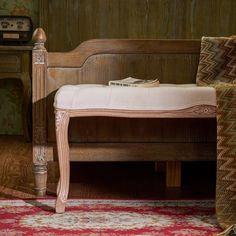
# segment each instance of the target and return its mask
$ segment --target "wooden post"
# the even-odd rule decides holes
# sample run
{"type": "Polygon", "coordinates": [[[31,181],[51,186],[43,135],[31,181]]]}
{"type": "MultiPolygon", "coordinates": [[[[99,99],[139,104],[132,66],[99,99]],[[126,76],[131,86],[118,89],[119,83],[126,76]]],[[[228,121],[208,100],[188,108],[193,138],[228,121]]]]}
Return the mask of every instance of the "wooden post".
{"type": "Polygon", "coordinates": [[[47,56],[47,52],[43,44],[46,42],[46,37],[45,33],[42,28],[37,28],[33,35],[33,41],[35,42],[32,54],[32,86],[33,120],[33,158],[35,181],[35,185],[36,192],[38,196],[44,196],[46,193],[47,171],[46,148],[46,86],[46,76],[47,56]]]}
{"type": "Polygon", "coordinates": [[[168,161],[166,164],[166,187],[181,187],[181,161],[168,161]]]}

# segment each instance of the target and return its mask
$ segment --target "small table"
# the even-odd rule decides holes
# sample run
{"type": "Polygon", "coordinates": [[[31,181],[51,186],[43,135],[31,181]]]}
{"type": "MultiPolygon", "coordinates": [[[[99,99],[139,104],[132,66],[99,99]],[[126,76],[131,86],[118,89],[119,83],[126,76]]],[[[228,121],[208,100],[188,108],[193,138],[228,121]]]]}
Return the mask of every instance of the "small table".
{"type": "Polygon", "coordinates": [[[31,63],[32,46],[10,46],[0,45],[0,79],[20,79],[22,83],[23,87],[22,121],[23,123],[22,125],[24,134],[26,141],[31,141],[31,114],[30,110],[31,104],[31,67],[32,61],[31,63]]]}

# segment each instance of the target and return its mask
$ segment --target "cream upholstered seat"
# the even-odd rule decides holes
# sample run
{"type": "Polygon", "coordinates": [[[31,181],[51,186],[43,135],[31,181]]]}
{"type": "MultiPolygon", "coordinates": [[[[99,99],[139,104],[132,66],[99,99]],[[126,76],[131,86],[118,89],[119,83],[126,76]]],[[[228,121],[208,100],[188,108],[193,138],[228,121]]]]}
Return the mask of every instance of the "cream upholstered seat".
{"type": "Polygon", "coordinates": [[[89,84],[83,85],[66,85],[61,87],[56,94],[54,101],[54,107],[61,109],[110,109],[133,110],[160,110],[164,111],[184,109],[200,105],[207,105],[216,106],[216,100],[215,89],[210,87],[200,87],[193,84],[184,84],[180,85],[172,84],[161,84],[160,87],[145,88],[137,87],[123,87],[89,84]]]}
{"type": "Polygon", "coordinates": [[[149,117],[153,118],[158,117],[210,117],[215,116],[216,96],[214,88],[208,87],[198,87],[194,84],[177,85],[173,84],[163,84],[158,87],[147,88],[135,87],[122,87],[91,84],[83,85],[66,85],[61,87],[57,92],[55,96],[54,102],[56,121],[56,134],[58,155],[60,171],[60,180],[58,184],[58,192],[56,204],[56,213],[64,212],[69,189],[69,174],[70,176],[69,163],[68,126],[70,117],[89,116],[101,116],[128,117],[149,117]]]}

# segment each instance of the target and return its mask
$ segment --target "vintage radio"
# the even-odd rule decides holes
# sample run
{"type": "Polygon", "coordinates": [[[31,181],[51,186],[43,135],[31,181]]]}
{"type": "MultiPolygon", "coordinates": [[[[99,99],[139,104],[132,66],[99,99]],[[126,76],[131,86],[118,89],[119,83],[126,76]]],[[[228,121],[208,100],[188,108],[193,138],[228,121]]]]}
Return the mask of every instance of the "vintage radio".
{"type": "Polygon", "coordinates": [[[30,41],[32,36],[32,21],[30,17],[24,16],[0,16],[0,41],[1,43],[8,42],[17,42],[21,43],[30,41]]]}

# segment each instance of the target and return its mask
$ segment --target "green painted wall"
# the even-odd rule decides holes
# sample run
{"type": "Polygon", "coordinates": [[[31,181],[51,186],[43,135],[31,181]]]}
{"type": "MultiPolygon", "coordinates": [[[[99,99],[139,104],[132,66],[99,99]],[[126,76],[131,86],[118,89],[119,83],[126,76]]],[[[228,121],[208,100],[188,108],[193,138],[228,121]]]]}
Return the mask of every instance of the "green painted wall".
{"type": "Polygon", "coordinates": [[[38,9],[39,11],[38,4],[38,0],[1,0],[0,3],[0,15],[23,15],[30,16],[32,19],[35,26],[38,25],[38,9]]]}
{"type": "Polygon", "coordinates": [[[14,83],[11,78],[11,80],[4,79],[0,81],[0,132],[2,134],[22,134],[21,115],[22,94],[22,88],[21,84],[19,80],[14,80],[14,83]]]}
{"type": "MultiPolygon", "coordinates": [[[[22,105],[22,84],[18,80],[6,79],[2,79],[0,82],[0,134],[11,134],[20,135],[23,133],[22,128],[22,120],[21,115],[22,105]]],[[[34,28],[38,26],[38,0],[0,0],[0,15],[23,15],[30,16],[33,22],[34,28]]]]}

